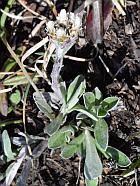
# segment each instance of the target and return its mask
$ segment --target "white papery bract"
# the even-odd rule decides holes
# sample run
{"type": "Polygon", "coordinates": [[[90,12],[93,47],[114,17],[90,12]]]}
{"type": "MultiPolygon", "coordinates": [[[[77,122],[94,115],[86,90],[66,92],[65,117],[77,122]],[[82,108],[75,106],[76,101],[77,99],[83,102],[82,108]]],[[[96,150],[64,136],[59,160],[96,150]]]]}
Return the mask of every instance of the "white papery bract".
{"type": "Polygon", "coordinates": [[[77,30],[79,30],[82,24],[81,18],[77,15],[75,15],[74,24],[74,28],[77,30]]]}
{"type": "Polygon", "coordinates": [[[68,17],[65,9],[62,9],[57,17],[57,22],[58,20],[59,24],[65,25],[66,26],[68,21],[68,17]]]}
{"type": "Polygon", "coordinates": [[[70,12],[69,15],[69,19],[70,23],[74,24],[75,18],[75,14],[72,12],[70,12]]]}
{"type": "Polygon", "coordinates": [[[61,27],[57,29],[56,32],[56,37],[59,38],[67,36],[66,35],[66,30],[65,32],[64,28],[61,27]]]}
{"type": "Polygon", "coordinates": [[[46,24],[47,28],[47,31],[51,33],[55,32],[55,26],[53,25],[55,25],[54,21],[48,21],[47,26],[46,24]]]}

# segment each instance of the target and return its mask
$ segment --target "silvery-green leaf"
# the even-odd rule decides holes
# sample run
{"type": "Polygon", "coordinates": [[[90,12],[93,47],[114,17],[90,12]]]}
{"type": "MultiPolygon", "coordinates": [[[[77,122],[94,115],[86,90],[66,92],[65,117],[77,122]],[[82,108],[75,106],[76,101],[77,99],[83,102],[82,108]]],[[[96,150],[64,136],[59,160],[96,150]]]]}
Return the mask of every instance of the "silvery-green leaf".
{"type": "Polygon", "coordinates": [[[65,119],[62,114],[59,114],[56,118],[52,120],[48,126],[46,126],[44,130],[46,131],[44,132],[46,132],[50,135],[54,134],[60,127],[65,121],[65,119]]]}
{"type": "Polygon", "coordinates": [[[65,103],[66,105],[66,101],[67,93],[66,86],[65,82],[60,82],[60,89],[62,96],[64,105],[65,103]]]}
{"type": "Polygon", "coordinates": [[[65,158],[69,158],[73,156],[79,149],[79,147],[83,141],[84,139],[84,133],[83,133],[77,137],[74,138],[69,144],[65,145],[61,153],[62,157],[65,158]]]}
{"type": "Polygon", "coordinates": [[[84,167],[84,174],[86,179],[88,180],[92,180],[98,177],[102,174],[102,165],[101,161],[97,152],[95,143],[94,138],[93,138],[88,130],[85,130],[85,134],[86,148],[86,155],[84,167]]]}
{"type": "Polygon", "coordinates": [[[23,146],[19,153],[18,157],[17,157],[16,161],[13,162],[10,166],[11,166],[9,171],[6,176],[5,180],[3,184],[4,186],[7,185],[5,186],[10,186],[12,182],[15,177],[20,166],[26,155],[27,151],[27,146],[23,146]]]}
{"type": "Polygon", "coordinates": [[[48,147],[52,149],[60,148],[62,146],[66,143],[66,140],[65,133],[60,132],[62,131],[57,131],[56,133],[51,136],[50,137],[48,140],[48,147]]]}
{"type": "Polygon", "coordinates": [[[84,114],[93,120],[96,121],[98,120],[96,114],[91,111],[87,110],[84,106],[80,105],[78,105],[74,107],[69,111],[71,112],[75,110],[76,111],[78,111],[84,114]]]}
{"type": "Polygon", "coordinates": [[[7,131],[5,129],[2,134],[2,142],[4,154],[8,159],[10,162],[10,160],[14,160],[14,156],[11,148],[11,142],[7,131]]]}
{"type": "Polygon", "coordinates": [[[59,97],[58,98],[54,92],[44,92],[43,95],[48,104],[53,108],[58,110],[59,108],[60,110],[60,106],[62,103],[59,97]]]}
{"type": "MultiPolygon", "coordinates": [[[[78,75],[69,86],[68,89],[67,98],[67,102],[71,99],[81,84],[82,83],[84,82],[84,77],[82,75],[78,75]]],[[[78,95],[79,97],[80,92],[79,90],[78,95]]]]}
{"type": "Polygon", "coordinates": [[[96,141],[100,146],[103,150],[107,150],[106,149],[108,145],[108,126],[105,120],[103,119],[99,119],[96,123],[94,130],[95,139],[96,141]]]}
{"type": "Polygon", "coordinates": [[[100,104],[100,105],[98,109],[98,116],[100,117],[104,117],[106,112],[107,115],[107,112],[114,108],[118,103],[118,98],[116,97],[108,97],[104,99],[100,104]]]}
{"type": "Polygon", "coordinates": [[[84,104],[87,109],[90,110],[92,109],[93,106],[94,108],[95,104],[95,97],[94,93],[90,92],[86,92],[83,96],[84,100],[84,104]]]}
{"type": "Polygon", "coordinates": [[[79,99],[85,91],[86,85],[85,81],[83,76],[79,75],[79,77],[78,75],[70,85],[68,89],[67,96],[67,110],[69,110],[75,106],[79,100],[79,99]]]}
{"type": "Polygon", "coordinates": [[[131,161],[124,153],[117,149],[113,147],[109,146],[108,147],[106,151],[107,154],[113,159],[114,159],[119,166],[124,167],[129,166],[131,163],[131,161]]]}
{"type": "Polygon", "coordinates": [[[7,168],[5,172],[4,173],[0,173],[0,181],[4,179],[9,173],[9,172],[11,169],[13,165],[13,163],[11,163],[7,168]]]}
{"type": "Polygon", "coordinates": [[[104,99],[101,103],[101,104],[104,109],[108,109],[109,110],[114,109],[112,108],[116,106],[118,102],[118,98],[116,97],[108,97],[104,99]]]}
{"type": "Polygon", "coordinates": [[[33,95],[34,100],[36,104],[40,111],[44,113],[44,115],[48,117],[49,119],[53,119],[54,115],[53,111],[50,106],[47,102],[46,100],[41,92],[40,93],[34,92],[33,95]]]}
{"type": "Polygon", "coordinates": [[[70,125],[66,125],[68,126],[65,126],[60,129],[62,133],[63,132],[70,132],[73,136],[74,134],[74,130],[72,126],[70,125]]]}
{"type": "Polygon", "coordinates": [[[98,117],[103,118],[109,113],[104,109],[101,107],[103,106],[99,106],[97,112],[98,117]]]}
{"type": "Polygon", "coordinates": [[[19,178],[17,180],[16,186],[26,186],[27,185],[26,182],[28,178],[32,165],[32,161],[31,158],[27,160],[24,165],[22,169],[22,173],[21,171],[19,178]]]}
{"type": "Polygon", "coordinates": [[[123,173],[121,175],[126,177],[130,175],[128,174],[131,174],[132,171],[135,171],[133,170],[140,167],[140,158],[139,158],[135,161],[137,162],[132,163],[131,165],[127,170],[123,171],[123,173]]]}
{"type": "MultiPolygon", "coordinates": [[[[24,162],[24,166],[23,167],[22,172],[21,172],[16,184],[16,186],[25,186],[27,185],[26,182],[28,178],[30,171],[30,170],[32,166],[32,159],[30,156],[27,160],[27,161],[24,162]]],[[[43,152],[48,146],[47,141],[43,140],[45,141],[42,141],[33,149],[32,154],[34,158],[36,158],[40,157],[43,152]]]]}
{"type": "Polygon", "coordinates": [[[48,147],[52,149],[61,148],[59,147],[65,146],[63,145],[67,142],[69,142],[69,138],[70,138],[69,136],[74,133],[73,128],[68,126],[66,127],[64,127],[59,130],[56,132],[51,136],[50,137],[48,140],[48,147]]]}
{"type": "Polygon", "coordinates": [[[98,177],[92,180],[86,180],[88,179],[85,180],[86,186],[97,186],[98,184],[98,177]]]}
{"type": "Polygon", "coordinates": [[[78,146],[77,145],[69,144],[67,145],[66,145],[63,149],[61,153],[61,156],[66,159],[70,158],[70,157],[74,156],[74,155],[77,151],[78,150],[78,146]]]}
{"type": "Polygon", "coordinates": [[[102,99],[102,94],[98,87],[97,86],[94,90],[95,100],[95,105],[96,103],[97,107],[102,99]]]}
{"type": "Polygon", "coordinates": [[[88,118],[87,117],[86,115],[82,113],[78,113],[76,117],[76,119],[80,119],[78,120],[82,119],[81,120],[88,118]]]}
{"type": "Polygon", "coordinates": [[[81,157],[85,158],[86,156],[86,148],[85,141],[82,141],[84,142],[80,144],[78,149],[77,154],[81,157]]]}

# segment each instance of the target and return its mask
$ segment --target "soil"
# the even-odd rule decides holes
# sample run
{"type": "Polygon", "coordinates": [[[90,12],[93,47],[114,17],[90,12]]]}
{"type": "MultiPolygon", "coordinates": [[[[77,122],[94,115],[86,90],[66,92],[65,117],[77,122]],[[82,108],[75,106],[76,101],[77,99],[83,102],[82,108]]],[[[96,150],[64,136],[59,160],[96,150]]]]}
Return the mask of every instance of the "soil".
{"type": "MultiPolygon", "coordinates": [[[[85,46],[81,48],[74,46],[68,53],[68,55],[92,60],[85,62],[79,62],[68,59],[64,59],[64,66],[62,72],[61,72],[63,80],[68,84],[79,74],[83,74],[87,81],[87,90],[93,90],[97,85],[105,97],[110,96],[116,96],[120,98],[121,104],[114,110],[110,112],[110,117],[105,118],[109,126],[109,145],[117,148],[124,152],[134,163],[140,156],[140,133],[137,135],[140,130],[140,14],[139,10],[140,6],[139,1],[134,1],[136,4],[127,7],[127,15],[125,19],[121,16],[116,17],[115,12],[113,15],[113,21],[106,34],[105,33],[103,44],[99,48],[99,53],[97,53],[97,49],[90,42],[85,46]],[[101,57],[103,61],[108,68],[109,73],[101,61],[99,57],[101,57]],[[133,29],[132,33],[127,33],[131,31],[131,26],[133,29]]],[[[39,157],[33,160],[33,168],[27,180],[27,186],[64,186],[68,185],[75,186],[77,181],[79,186],[84,186],[84,182],[82,162],[81,163],[81,169],[79,174],[79,158],[76,156],[68,160],[63,160],[60,156],[60,151],[58,150],[52,153],[47,147],[39,157]]],[[[119,175],[122,173],[123,169],[116,166],[115,162],[104,160],[104,169],[102,178],[100,178],[100,185],[105,186],[136,186],[140,185],[140,170],[138,169],[131,175],[125,178],[119,175]]],[[[46,34],[43,27],[36,37],[29,39],[28,36],[37,22],[37,20],[24,21],[19,23],[18,27],[15,28],[10,25],[10,20],[9,18],[6,24],[9,40],[15,48],[19,47],[26,43],[28,48],[29,48],[39,41],[46,34]]],[[[46,121],[42,116],[38,116],[38,110],[32,99],[32,94],[33,90],[31,88],[28,99],[27,116],[27,121],[26,125],[28,134],[42,136],[44,126],[46,121]]],[[[36,11],[48,17],[52,17],[51,11],[36,1],[29,1],[29,5],[36,11]]],[[[3,53],[0,57],[1,61],[5,61],[9,55],[4,46],[0,42],[0,48],[3,53]]],[[[48,85],[41,79],[37,86],[42,89],[49,89],[48,85]]],[[[22,126],[13,126],[13,130],[11,127],[6,127],[11,136],[14,132],[16,128],[23,130],[22,126]]],[[[58,10],[68,6],[65,4],[61,0],[56,2],[58,10]]],[[[17,2],[12,8],[14,13],[22,10],[21,6],[17,2]]],[[[14,117],[21,118],[22,116],[17,113],[12,113],[6,117],[14,117]]],[[[34,59],[33,55],[32,58],[26,61],[28,65],[32,65],[34,59]]],[[[4,6],[1,2],[0,5],[4,7],[4,6]]],[[[76,1],[79,3],[82,1],[76,1]]]]}

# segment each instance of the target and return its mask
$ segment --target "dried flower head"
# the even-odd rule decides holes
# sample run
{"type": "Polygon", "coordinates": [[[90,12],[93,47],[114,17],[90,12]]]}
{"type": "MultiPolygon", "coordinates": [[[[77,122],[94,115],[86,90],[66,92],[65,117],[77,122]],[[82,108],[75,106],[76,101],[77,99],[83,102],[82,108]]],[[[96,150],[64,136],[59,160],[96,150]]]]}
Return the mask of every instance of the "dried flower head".
{"type": "Polygon", "coordinates": [[[67,14],[65,9],[62,9],[59,14],[56,18],[56,21],[49,21],[46,26],[47,26],[47,29],[48,33],[52,39],[61,42],[66,41],[68,39],[75,36],[78,36],[80,29],[81,31],[82,22],[80,16],[71,12],[67,14]]]}

